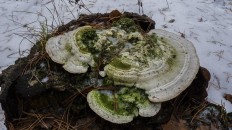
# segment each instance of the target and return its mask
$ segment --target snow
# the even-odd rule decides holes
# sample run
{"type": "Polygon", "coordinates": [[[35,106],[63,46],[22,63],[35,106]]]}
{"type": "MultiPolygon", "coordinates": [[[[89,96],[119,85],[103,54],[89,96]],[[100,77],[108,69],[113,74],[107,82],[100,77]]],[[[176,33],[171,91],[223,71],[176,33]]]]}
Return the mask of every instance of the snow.
{"type": "MultiPolygon", "coordinates": [[[[223,98],[223,93],[232,94],[232,14],[232,0],[167,0],[168,4],[163,0],[142,0],[142,6],[138,7],[138,0],[132,0],[128,1],[122,0],[84,0],[86,1],[78,0],[79,4],[71,3],[70,2],[75,0],[35,0],[31,1],[27,0],[0,0],[0,59],[0,73],[10,65],[12,65],[16,59],[23,56],[27,56],[30,49],[38,38],[35,36],[41,34],[41,28],[47,25],[49,30],[50,30],[59,25],[64,24],[73,19],[78,17],[81,13],[89,14],[98,12],[103,13],[110,12],[115,9],[124,12],[124,11],[133,12],[141,14],[143,13],[155,20],[157,29],[163,29],[180,35],[184,35],[186,39],[192,42],[196,48],[200,60],[200,64],[211,72],[211,78],[208,89],[208,101],[224,106],[227,112],[232,112],[232,104],[223,98]],[[175,22],[171,22],[174,18],[175,22]]],[[[0,119],[3,120],[3,115],[0,119]]]]}

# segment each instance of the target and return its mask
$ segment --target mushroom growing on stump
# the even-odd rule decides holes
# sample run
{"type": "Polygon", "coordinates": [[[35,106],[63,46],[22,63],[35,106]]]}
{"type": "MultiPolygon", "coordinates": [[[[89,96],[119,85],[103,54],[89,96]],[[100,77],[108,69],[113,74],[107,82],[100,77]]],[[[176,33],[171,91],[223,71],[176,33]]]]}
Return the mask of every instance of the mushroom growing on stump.
{"type": "Polygon", "coordinates": [[[67,33],[63,35],[61,35],[51,38],[47,41],[46,47],[46,51],[50,57],[53,61],[60,64],[64,64],[63,67],[66,70],[71,73],[84,73],[87,71],[88,67],[88,65],[93,66],[94,64],[94,62],[91,53],[87,52],[88,51],[83,51],[84,49],[83,50],[82,40],[79,40],[81,36],[85,34],[85,32],[92,30],[92,27],[90,26],[83,26],[85,27],[81,27],[73,31],[67,33]],[[78,42],[77,40],[78,38],[78,42]]]}
{"type": "MultiPolygon", "coordinates": [[[[116,27],[114,27],[107,29],[95,29],[90,26],[84,26],[77,29],[62,35],[57,36],[49,39],[46,44],[46,51],[52,60],[57,63],[62,64],[64,69],[71,73],[85,73],[87,70],[89,66],[94,67],[96,67],[97,62],[98,62],[100,54],[104,52],[104,53],[109,54],[105,57],[100,57],[103,58],[108,58],[115,55],[113,55],[113,54],[118,53],[124,47],[126,47],[125,41],[127,37],[127,35],[125,31],[116,27]],[[110,56],[109,53],[114,53],[110,56]]],[[[104,61],[102,62],[106,62],[108,61],[104,61]]]]}
{"type": "Polygon", "coordinates": [[[172,33],[166,31],[160,30],[151,30],[144,39],[146,40],[138,40],[136,44],[127,52],[123,52],[117,59],[113,59],[105,68],[106,74],[107,75],[114,80],[115,85],[134,86],[145,90],[149,97],[150,101],[155,102],[163,102],[171,99],[177,96],[189,86],[195,77],[198,71],[199,67],[199,63],[197,55],[194,47],[192,43],[172,33]]]}
{"type": "Polygon", "coordinates": [[[139,115],[145,117],[151,117],[155,115],[160,111],[161,105],[160,103],[154,103],[150,102],[146,95],[143,91],[136,88],[132,88],[124,87],[119,90],[119,91],[114,93],[114,92],[107,90],[94,90],[88,93],[87,98],[87,100],[91,109],[101,117],[104,119],[109,121],[113,123],[121,124],[130,122],[134,119],[133,118],[139,115]]]}
{"type": "MultiPolygon", "coordinates": [[[[98,78],[110,80],[110,85],[120,90],[114,92],[107,90],[94,90],[88,93],[87,99],[90,107],[93,111],[103,118],[114,123],[127,123],[133,120],[134,117],[139,115],[146,117],[154,116],[159,111],[160,107],[159,103],[173,99],[186,89],[191,83],[197,74],[199,67],[199,61],[194,47],[192,43],[172,33],[161,30],[151,30],[148,34],[140,33],[138,28],[131,31],[122,28],[115,23],[116,27],[97,29],[90,26],[86,26],[80,27],[75,30],[59,36],[49,39],[46,45],[46,51],[53,61],[63,65],[64,69],[71,73],[88,73],[88,67],[90,72],[95,71],[99,74],[98,78]],[[97,67],[102,66],[101,70],[97,67]]],[[[103,84],[95,87],[110,86],[103,84]]],[[[134,22],[128,22],[127,27],[134,22]]],[[[129,19],[124,19],[124,21],[129,19]]]]}
{"type": "MultiPolygon", "coordinates": [[[[195,49],[192,43],[189,41],[175,34],[162,30],[152,30],[151,29],[150,34],[154,34],[155,33],[158,37],[162,37],[164,38],[159,41],[164,42],[166,42],[172,46],[175,50],[175,54],[171,60],[172,61],[167,61],[169,67],[168,71],[165,72],[146,83],[144,84],[154,84],[151,86],[155,86],[155,87],[147,89],[146,88],[146,92],[149,96],[149,99],[154,102],[161,102],[169,100],[176,97],[177,96],[182,92],[191,84],[195,77],[199,69],[199,60],[195,49]]],[[[144,82],[138,85],[139,86],[143,86],[144,82]]]]}

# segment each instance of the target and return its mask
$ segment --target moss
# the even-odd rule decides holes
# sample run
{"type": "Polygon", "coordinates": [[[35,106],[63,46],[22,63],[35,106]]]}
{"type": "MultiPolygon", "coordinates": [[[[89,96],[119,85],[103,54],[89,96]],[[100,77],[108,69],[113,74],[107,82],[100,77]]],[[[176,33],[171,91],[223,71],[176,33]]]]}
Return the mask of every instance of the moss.
{"type": "Polygon", "coordinates": [[[173,58],[169,58],[166,62],[170,68],[172,65],[173,67],[174,63],[175,63],[173,58]]]}
{"type": "Polygon", "coordinates": [[[115,58],[110,62],[110,66],[111,65],[115,67],[120,69],[127,70],[131,69],[131,65],[124,63],[121,62],[119,58],[115,58]]]}
{"type": "Polygon", "coordinates": [[[139,29],[140,27],[134,22],[135,21],[129,18],[123,17],[118,20],[119,21],[114,21],[112,24],[112,26],[117,27],[126,31],[127,32],[133,32],[141,30],[139,29]]]}
{"type": "MultiPolygon", "coordinates": [[[[89,41],[96,41],[97,39],[97,37],[96,30],[92,29],[87,29],[89,30],[84,30],[86,31],[82,32],[82,34],[81,38],[82,42],[87,43],[89,41]]],[[[91,46],[90,44],[89,46],[91,46]]]]}
{"type": "Polygon", "coordinates": [[[158,43],[158,39],[157,35],[154,34],[150,35],[145,35],[144,38],[145,36],[145,41],[143,46],[145,47],[143,48],[147,50],[144,52],[143,51],[143,55],[147,57],[147,56],[153,59],[159,57],[157,58],[161,58],[163,55],[163,53],[160,48],[158,43]]]}
{"type": "Polygon", "coordinates": [[[79,46],[80,50],[81,53],[85,54],[91,52],[88,50],[89,49],[83,46],[79,46]]]}
{"type": "Polygon", "coordinates": [[[118,95],[119,95],[120,100],[122,100],[122,101],[131,103],[135,105],[141,104],[145,104],[144,105],[149,102],[149,99],[146,97],[148,97],[145,93],[145,91],[140,89],[134,88],[128,88],[126,87],[120,90],[118,95]]]}
{"type": "Polygon", "coordinates": [[[76,39],[77,41],[81,40],[79,41],[84,44],[84,46],[79,44],[77,45],[79,46],[81,51],[84,52],[90,52],[94,54],[99,53],[99,49],[98,51],[94,46],[95,43],[98,39],[98,37],[95,29],[89,28],[85,29],[84,29],[80,31],[76,34],[76,39]]]}
{"type": "Polygon", "coordinates": [[[114,110],[114,105],[113,100],[109,98],[110,97],[105,94],[99,94],[99,99],[103,104],[104,102],[104,105],[107,109],[114,110]]]}
{"type": "Polygon", "coordinates": [[[167,41],[164,37],[160,37],[155,34],[150,35],[152,36],[146,36],[146,43],[150,46],[147,49],[148,54],[147,55],[152,58],[162,58],[166,52],[167,51],[169,50],[162,50],[160,47],[160,42],[157,41],[161,41],[162,44],[171,50],[172,56],[171,58],[176,58],[176,53],[175,53],[173,48],[169,45],[167,41]]]}
{"type": "Polygon", "coordinates": [[[103,82],[103,86],[112,86],[114,82],[113,80],[108,78],[109,77],[104,77],[103,82]]]}
{"type": "Polygon", "coordinates": [[[130,43],[137,43],[139,41],[138,37],[134,37],[130,39],[127,41],[130,43]]]}
{"type": "Polygon", "coordinates": [[[165,43],[168,48],[169,46],[169,50],[171,54],[170,53],[170,58],[169,56],[167,60],[166,61],[167,66],[168,65],[171,70],[172,66],[175,66],[178,62],[176,60],[178,56],[176,50],[166,42],[167,43],[165,43]]]}
{"type": "Polygon", "coordinates": [[[137,112],[138,114],[138,105],[145,105],[150,102],[149,101],[144,91],[136,88],[131,88],[123,87],[125,88],[121,88],[119,91],[113,92],[107,91],[109,92],[97,91],[92,91],[93,97],[91,98],[95,98],[97,103],[101,108],[111,112],[113,114],[126,116],[131,115],[136,115],[137,112]]]}
{"type": "Polygon", "coordinates": [[[150,37],[149,40],[151,40],[152,43],[157,43],[158,41],[158,37],[154,32],[153,34],[148,37],[150,37]]]}

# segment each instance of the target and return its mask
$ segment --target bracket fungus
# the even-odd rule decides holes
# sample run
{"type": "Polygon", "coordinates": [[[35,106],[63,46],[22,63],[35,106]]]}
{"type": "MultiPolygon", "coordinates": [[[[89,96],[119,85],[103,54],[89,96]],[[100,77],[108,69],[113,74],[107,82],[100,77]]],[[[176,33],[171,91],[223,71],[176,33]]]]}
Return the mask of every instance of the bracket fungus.
{"type": "Polygon", "coordinates": [[[52,60],[60,64],[64,64],[63,67],[66,70],[71,73],[84,73],[86,72],[88,68],[88,63],[91,67],[92,66],[94,65],[92,57],[90,53],[85,52],[81,50],[81,40],[77,41],[77,39],[81,36],[79,35],[83,35],[83,32],[91,30],[92,27],[90,26],[83,26],[85,27],[81,27],[73,31],[66,33],[65,34],[50,38],[47,42],[46,45],[46,51],[52,60]]]}
{"type": "Polygon", "coordinates": [[[106,74],[114,80],[114,84],[117,85],[134,86],[138,88],[144,89],[149,96],[149,99],[153,102],[163,102],[171,99],[177,96],[188,87],[195,77],[198,71],[199,67],[199,63],[197,55],[194,47],[192,43],[172,33],[166,31],[160,30],[151,30],[148,34],[147,40],[138,40],[140,43],[131,48],[130,51],[121,53],[120,57],[108,64],[105,68],[106,74]]]}
{"type": "Polygon", "coordinates": [[[46,51],[52,60],[57,63],[62,64],[64,69],[71,73],[85,73],[88,69],[89,66],[93,67],[96,66],[96,61],[95,61],[99,56],[102,53],[116,53],[122,49],[121,47],[124,47],[125,39],[126,41],[127,36],[125,31],[116,27],[111,27],[113,28],[103,30],[99,30],[95,29],[90,26],[82,26],[84,27],[80,27],[77,29],[72,31],[49,39],[46,44],[46,51]]]}
{"type": "Polygon", "coordinates": [[[160,110],[160,102],[171,100],[177,96],[189,86],[197,74],[199,67],[199,61],[194,47],[191,42],[179,36],[169,32],[155,29],[146,34],[139,31],[139,29],[132,29],[131,32],[120,27],[114,26],[115,27],[97,29],[90,26],[83,26],[72,31],[49,39],[46,45],[46,51],[53,61],[63,65],[63,68],[69,72],[78,74],[82,73],[86,73],[90,67],[93,72],[97,67],[102,66],[103,69],[99,69],[97,71],[101,78],[109,78],[112,82],[111,86],[123,86],[124,88],[115,93],[103,90],[94,90],[88,93],[87,98],[90,108],[103,118],[114,123],[126,123],[132,121],[134,117],[139,115],[146,117],[153,116],[160,110]],[[118,99],[117,109],[114,108],[114,99],[118,99]],[[143,95],[138,89],[145,90],[143,95]],[[131,94],[124,93],[128,91],[131,94]],[[144,99],[140,102],[141,97],[144,99]]]}
{"type": "Polygon", "coordinates": [[[158,35],[158,37],[164,38],[164,42],[162,39],[160,41],[165,43],[165,42],[170,44],[175,50],[175,53],[167,62],[170,68],[158,76],[156,76],[147,82],[143,82],[136,85],[138,86],[154,86],[151,88],[147,88],[145,92],[149,95],[149,99],[154,102],[161,102],[169,100],[176,97],[177,96],[182,92],[191,84],[195,77],[199,69],[199,60],[195,49],[192,43],[189,41],[175,34],[162,30],[152,30],[151,29],[150,34],[154,33],[158,35]]]}
{"type": "Polygon", "coordinates": [[[107,90],[94,90],[88,93],[87,98],[87,100],[91,109],[100,116],[106,120],[107,120],[113,123],[121,124],[130,122],[134,119],[133,118],[139,115],[143,117],[151,117],[157,114],[161,108],[161,104],[159,103],[153,103],[149,101],[149,100],[143,91],[135,88],[131,88],[126,87],[119,89],[119,91],[114,93],[114,92],[107,90]]]}

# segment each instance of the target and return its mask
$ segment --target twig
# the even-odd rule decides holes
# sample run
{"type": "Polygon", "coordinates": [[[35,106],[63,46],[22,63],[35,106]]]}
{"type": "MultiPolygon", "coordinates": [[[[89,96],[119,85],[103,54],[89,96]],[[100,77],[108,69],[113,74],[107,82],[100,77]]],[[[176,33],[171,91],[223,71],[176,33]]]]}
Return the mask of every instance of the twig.
{"type": "Polygon", "coordinates": [[[75,20],[76,18],[73,13],[73,12],[69,7],[65,1],[66,0],[60,0],[64,3],[65,3],[66,6],[69,11],[72,15],[75,20]]]}
{"type": "Polygon", "coordinates": [[[139,12],[140,14],[144,14],[142,1],[140,0],[138,0],[139,12]]]}
{"type": "Polygon", "coordinates": [[[202,108],[201,108],[195,113],[190,122],[191,124],[197,115],[198,114],[208,105],[203,104],[202,108]]]}
{"type": "Polygon", "coordinates": [[[207,41],[207,42],[215,44],[219,44],[221,46],[225,46],[227,45],[223,43],[218,41],[212,40],[214,41],[207,41]]]}
{"type": "Polygon", "coordinates": [[[57,9],[56,8],[55,2],[53,0],[52,4],[57,17],[59,22],[60,22],[61,25],[65,24],[64,23],[60,17],[60,16],[57,9]]]}
{"type": "Polygon", "coordinates": [[[226,82],[229,83],[229,79],[232,78],[232,74],[228,73],[229,72],[224,72],[225,75],[226,73],[227,79],[226,77],[226,82]]]}
{"type": "Polygon", "coordinates": [[[169,10],[169,4],[167,0],[166,1],[168,8],[169,10]]]}
{"type": "Polygon", "coordinates": [[[90,11],[82,0],[78,0],[82,3],[78,6],[85,8],[83,9],[85,9],[91,14],[93,13],[90,11]]]}
{"type": "Polygon", "coordinates": [[[41,85],[43,85],[43,84],[35,74],[33,71],[31,72],[32,74],[41,85]]]}
{"type": "Polygon", "coordinates": [[[218,87],[221,88],[220,83],[220,81],[218,77],[214,74],[213,75],[216,80],[218,87]]]}
{"type": "Polygon", "coordinates": [[[212,52],[215,53],[216,56],[218,56],[218,60],[219,62],[222,58],[223,59],[224,50],[222,50],[218,52],[212,52]]]}
{"type": "Polygon", "coordinates": [[[117,113],[118,109],[118,101],[116,97],[114,90],[113,92],[114,104],[114,109],[117,113]]]}

